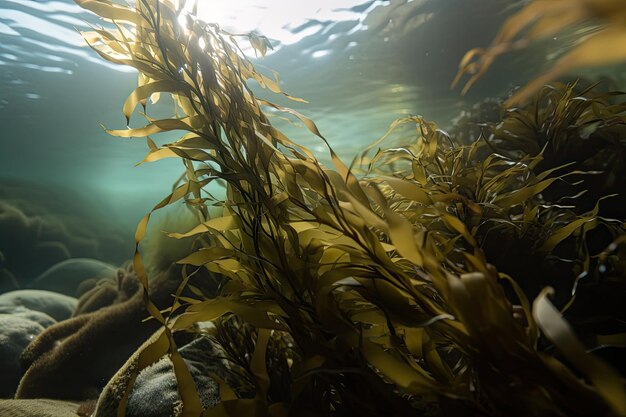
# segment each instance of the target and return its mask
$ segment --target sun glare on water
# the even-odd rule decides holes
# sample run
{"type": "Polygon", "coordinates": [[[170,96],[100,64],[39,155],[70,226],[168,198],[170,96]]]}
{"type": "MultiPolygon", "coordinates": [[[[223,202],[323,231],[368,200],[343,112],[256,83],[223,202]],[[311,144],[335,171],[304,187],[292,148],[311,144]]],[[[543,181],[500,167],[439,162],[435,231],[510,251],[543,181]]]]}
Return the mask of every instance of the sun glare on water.
{"type": "MultiPolygon", "coordinates": [[[[324,29],[322,23],[350,21],[360,22],[363,18],[365,12],[350,10],[355,6],[363,4],[363,0],[323,0],[311,2],[283,0],[242,0],[224,1],[206,0],[197,2],[197,10],[198,16],[201,20],[212,23],[217,23],[222,27],[236,33],[256,32],[269,38],[275,47],[293,44],[324,29]]],[[[189,1],[185,8],[190,11],[193,3],[189,1]]]]}

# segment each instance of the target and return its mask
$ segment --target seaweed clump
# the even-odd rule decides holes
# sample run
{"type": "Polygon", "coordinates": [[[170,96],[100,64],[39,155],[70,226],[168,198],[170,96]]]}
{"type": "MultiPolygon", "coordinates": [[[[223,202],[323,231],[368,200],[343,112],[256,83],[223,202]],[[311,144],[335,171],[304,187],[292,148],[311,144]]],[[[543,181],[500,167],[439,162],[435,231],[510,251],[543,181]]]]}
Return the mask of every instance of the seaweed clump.
{"type": "MultiPolygon", "coordinates": [[[[597,206],[582,213],[547,199],[549,189],[583,173],[566,166],[542,167],[543,153],[499,154],[486,139],[465,146],[420,117],[400,118],[384,138],[365,150],[357,162],[364,174],[358,177],[327,147],[334,167],[324,167],[309,150],[291,141],[271,124],[265,114],[267,108],[299,118],[312,133],[326,142],[314,123],[299,113],[255,96],[246,84],[252,79],[275,93],[282,93],[277,81],[258,72],[238,47],[237,36],[187,14],[184,2],[139,0],[134,8],[105,0],[75,0],[82,6],[115,23],[115,27],[84,33],[85,39],[104,59],[139,70],[139,84],[123,105],[128,120],[138,105],[161,93],[172,97],[177,112],[167,120],[147,117],[145,127],[108,131],[120,137],[146,136],[171,131],[186,131],[179,140],[159,146],[150,138],[146,163],[173,156],[183,160],[185,176],[152,211],[181,202],[197,210],[198,225],[187,232],[169,234],[174,238],[196,238],[196,250],[178,262],[187,266],[170,308],[160,311],[148,297],[150,284],[141,260],[141,244],[150,214],[138,224],[134,269],[145,290],[147,309],[163,326],[133,357],[127,389],[119,395],[118,415],[123,415],[135,374],[168,352],[172,359],[182,401],[180,416],[245,415],[377,416],[382,415],[587,415],[626,416],[626,390],[623,376],[589,352],[549,297],[563,294],[563,287],[546,287],[529,296],[523,287],[533,277],[515,270],[499,271],[507,260],[497,260],[499,244],[489,246],[491,239],[529,241],[528,249],[510,254],[530,263],[535,255],[543,258],[570,256],[566,267],[577,274],[609,274],[623,280],[625,266],[613,256],[625,240],[621,222],[599,217],[597,206]],[[176,348],[174,333],[206,320],[217,320],[216,336],[233,365],[233,382],[219,378],[221,403],[204,411],[190,374],[176,348]],[[218,297],[209,297],[191,286],[194,297],[179,296],[195,269],[203,268],[226,279],[218,297]],[[587,243],[593,230],[607,229],[601,252],[594,252],[587,243]],[[384,139],[410,128],[404,147],[384,148],[384,139]],[[225,183],[225,199],[216,199],[205,190],[209,183],[225,183]],[[219,206],[222,215],[210,215],[209,206],[219,206]]],[[[245,37],[261,56],[268,47],[267,39],[251,33],[245,37]]],[[[586,334],[585,343],[598,341],[586,334]]]]}
{"type": "MultiPolygon", "coordinates": [[[[598,257],[588,255],[600,253],[611,240],[620,234],[625,198],[622,191],[626,185],[624,161],[626,126],[625,109],[621,93],[598,91],[598,86],[583,82],[568,84],[558,83],[546,86],[525,106],[504,110],[499,119],[476,123],[476,117],[472,111],[462,116],[452,130],[457,142],[464,143],[472,139],[482,142],[488,153],[500,155],[511,163],[520,163],[529,158],[534,159],[531,169],[533,176],[551,171],[566,174],[541,192],[542,207],[538,208],[532,217],[524,217],[524,228],[482,228],[491,234],[480,238],[489,259],[500,270],[515,276],[534,277],[520,282],[528,296],[533,297],[547,284],[562,290],[562,306],[578,288],[600,280],[598,257]],[[537,239],[537,233],[549,236],[552,227],[575,222],[571,229],[582,228],[587,237],[576,244],[572,238],[546,250],[539,250],[544,239],[537,239]],[[576,217],[590,214],[594,220],[590,222],[576,217]],[[588,254],[575,254],[581,249],[588,254]]],[[[477,109],[481,114],[484,106],[491,110],[495,101],[489,100],[477,109]]],[[[603,310],[602,297],[598,297],[598,312],[603,310]]]]}

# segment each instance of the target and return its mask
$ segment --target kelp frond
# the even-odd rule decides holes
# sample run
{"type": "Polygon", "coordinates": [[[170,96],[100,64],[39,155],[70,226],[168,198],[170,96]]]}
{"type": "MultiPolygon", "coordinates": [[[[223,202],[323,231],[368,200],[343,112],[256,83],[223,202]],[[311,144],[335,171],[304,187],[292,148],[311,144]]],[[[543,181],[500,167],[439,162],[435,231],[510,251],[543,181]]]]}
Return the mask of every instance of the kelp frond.
{"type": "Polygon", "coordinates": [[[572,26],[583,23],[592,29],[591,33],[581,38],[573,49],[562,57],[547,71],[527,84],[505,103],[506,108],[525,102],[544,85],[557,79],[562,75],[572,70],[587,67],[601,66],[626,61],[626,3],[621,0],[533,0],[505,21],[489,48],[474,48],[466,53],[459,65],[459,71],[453,82],[453,88],[467,73],[470,77],[461,91],[465,94],[477,80],[483,76],[498,56],[509,51],[523,48],[533,42],[555,35],[572,26]]]}
{"type": "MultiPolygon", "coordinates": [[[[198,250],[179,261],[189,268],[204,268],[227,279],[218,298],[208,298],[196,291],[197,299],[176,297],[170,310],[162,313],[147,299],[148,311],[164,325],[161,331],[134,356],[132,369],[135,374],[168,352],[172,358],[182,400],[181,416],[264,416],[307,415],[316,416],[448,414],[461,415],[626,415],[626,392],[623,378],[593,355],[587,354],[568,324],[548,299],[549,290],[542,291],[532,304],[518,283],[528,277],[499,272],[483,249],[494,234],[503,229],[519,235],[535,234],[534,249],[547,256],[566,242],[575,248],[565,252],[577,260],[587,257],[586,233],[604,222],[595,212],[579,214],[553,206],[542,196],[547,189],[571,175],[565,167],[535,172],[540,156],[530,154],[517,160],[495,153],[486,141],[463,147],[431,123],[417,117],[399,120],[394,127],[410,126],[414,130],[405,145],[363,156],[365,177],[358,179],[328,147],[334,168],[323,167],[309,150],[294,143],[272,125],[264,113],[266,106],[300,119],[314,135],[325,141],[314,123],[296,112],[256,97],[245,83],[252,79],[280,94],[276,81],[260,74],[241,52],[234,35],[182,13],[184,8],[169,1],[139,0],[134,8],[104,0],[76,2],[116,24],[115,30],[97,29],[84,37],[108,61],[131,66],[139,71],[139,85],[123,104],[126,119],[153,94],[170,94],[181,114],[165,119],[148,118],[145,127],[109,132],[126,138],[179,130],[186,132],[178,141],[159,147],[150,139],[146,162],[174,156],[183,160],[186,178],[152,210],[182,201],[199,211],[198,225],[185,233],[171,233],[173,238],[196,237],[198,250]],[[172,333],[209,320],[218,320],[217,335],[240,382],[219,381],[221,404],[203,411],[191,377],[176,349],[172,333]],[[206,187],[218,179],[227,185],[220,215],[211,215],[207,207],[213,200],[206,187]],[[567,365],[556,356],[555,350],[567,358],[567,365]]],[[[150,214],[137,227],[134,267],[145,288],[149,285],[139,253],[150,214]]],[[[130,377],[126,393],[120,397],[118,415],[122,417],[134,376],[130,377]]],[[[252,35],[248,41],[262,54],[265,47],[252,35]]]]}

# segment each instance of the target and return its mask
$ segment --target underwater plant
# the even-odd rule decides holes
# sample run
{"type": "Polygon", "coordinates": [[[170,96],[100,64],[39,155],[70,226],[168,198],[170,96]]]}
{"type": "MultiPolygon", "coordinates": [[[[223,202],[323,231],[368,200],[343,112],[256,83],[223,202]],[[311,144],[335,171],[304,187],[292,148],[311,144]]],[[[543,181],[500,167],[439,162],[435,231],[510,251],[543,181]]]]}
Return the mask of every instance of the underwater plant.
{"type": "Polygon", "coordinates": [[[502,120],[488,125],[487,131],[489,142],[496,152],[518,159],[522,155],[541,156],[542,160],[535,169],[535,173],[569,164],[571,170],[579,170],[588,173],[582,182],[586,193],[576,200],[576,209],[590,210],[601,197],[612,196],[603,205],[602,214],[611,217],[620,215],[624,196],[620,195],[626,184],[624,163],[626,147],[626,108],[620,92],[597,92],[593,85],[584,87],[579,83],[566,84],[557,83],[542,88],[525,107],[508,109],[502,120]],[[614,206],[610,212],[606,206],[614,206]]]}
{"type": "Polygon", "coordinates": [[[489,47],[473,49],[467,52],[459,64],[459,70],[451,86],[458,84],[464,75],[469,73],[470,77],[463,88],[463,93],[467,92],[476,81],[483,76],[498,56],[509,51],[523,48],[533,42],[553,36],[568,28],[583,25],[589,29],[589,33],[581,37],[571,51],[561,58],[546,72],[533,80],[521,89],[504,104],[508,108],[526,101],[546,84],[557,79],[568,71],[584,67],[602,66],[626,61],[626,3],[621,0],[532,0],[509,18],[502,26],[489,47]]]}
{"type": "MultiPolygon", "coordinates": [[[[145,316],[145,310],[139,284],[131,271],[120,270],[114,280],[120,286],[109,293],[109,285],[100,285],[84,295],[74,317],[55,324],[49,327],[30,343],[21,356],[20,361],[25,373],[20,382],[16,395],[18,399],[35,398],[47,398],[79,400],[96,398],[103,385],[114,373],[111,368],[119,367],[136,348],[159,327],[154,323],[142,323],[145,316]]],[[[167,285],[166,273],[162,273],[153,280],[153,286],[167,285]]],[[[163,306],[167,305],[168,299],[158,300],[153,298],[154,302],[163,306]]]]}
{"type": "MultiPolygon", "coordinates": [[[[546,171],[567,172],[567,176],[542,191],[541,200],[544,206],[536,211],[537,219],[544,217],[540,224],[525,223],[525,233],[515,233],[512,228],[500,227],[500,233],[491,233],[488,239],[483,239],[483,248],[487,253],[489,261],[497,266],[499,270],[517,276],[534,277],[519,280],[526,294],[532,298],[546,284],[562,289],[564,303],[579,288],[598,279],[593,278],[589,266],[596,264],[594,257],[574,255],[575,249],[566,242],[552,251],[536,251],[541,245],[537,233],[545,235],[551,229],[547,224],[553,222],[566,224],[578,215],[595,212],[595,216],[603,219],[600,226],[593,221],[584,244],[588,253],[600,253],[610,239],[620,233],[623,219],[624,196],[622,191],[626,185],[625,170],[623,164],[625,147],[624,132],[626,121],[621,93],[597,91],[597,86],[577,82],[567,85],[559,83],[546,86],[525,106],[501,110],[499,120],[484,118],[483,123],[476,123],[477,118],[472,112],[482,112],[482,106],[463,116],[452,130],[455,138],[462,143],[471,143],[468,138],[477,138],[488,147],[488,152],[497,154],[513,163],[522,162],[530,157],[537,158],[532,167],[533,174],[538,175],[546,171]],[[547,217],[550,212],[559,214],[547,217]]],[[[596,309],[590,309],[597,314],[604,308],[599,296],[596,309]]],[[[491,110],[498,101],[490,100],[485,103],[492,114],[497,112],[491,110]]]]}
{"type": "MultiPolygon", "coordinates": [[[[162,327],[126,363],[121,388],[112,389],[118,416],[123,416],[136,374],[166,354],[171,356],[182,402],[179,416],[274,416],[483,415],[626,416],[626,386],[623,376],[587,350],[550,299],[553,289],[543,287],[532,303],[520,284],[529,277],[499,271],[496,260],[498,244],[487,250],[493,235],[519,236],[545,258],[565,247],[579,273],[593,270],[585,261],[593,256],[618,275],[624,277],[623,265],[611,258],[612,244],[624,231],[594,210],[582,214],[544,198],[547,190],[576,173],[563,166],[537,171],[542,155],[529,154],[513,157],[494,152],[486,139],[464,146],[419,116],[399,119],[388,134],[407,126],[413,129],[404,147],[382,148],[387,135],[367,149],[350,170],[327,145],[333,168],[322,166],[312,152],[289,139],[271,124],[265,113],[269,108],[297,118],[327,146],[315,123],[297,112],[257,97],[247,86],[253,80],[275,93],[283,94],[276,79],[260,74],[238,46],[238,38],[245,38],[261,56],[267,50],[268,40],[256,34],[237,35],[196,19],[183,2],[139,0],[132,7],[105,0],[75,0],[113,25],[83,34],[88,44],[108,62],[131,66],[139,72],[138,85],[122,106],[127,123],[140,103],[147,113],[151,96],[168,95],[176,107],[171,118],[155,119],[144,113],[145,126],[108,131],[119,137],[140,137],[175,131],[185,131],[177,141],[159,146],[149,137],[146,163],[173,156],[184,162],[184,179],[137,225],[134,270],[144,288],[144,300],[149,313],[162,327]],[[142,241],[152,212],[172,204],[185,204],[197,210],[198,224],[189,231],[170,233],[173,238],[196,238],[196,250],[178,262],[185,266],[169,308],[162,310],[151,299],[151,285],[141,259],[142,241]],[[219,378],[221,403],[204,411],[192,378],[178,350],[174,334],[204,321],[217,321],[214,335],[232,364],[232,381],[219,378]],[[197,270],[206,270],[226,279],[216,298],[188,283],[197,270]],[[602,255],[588,252],[587,234],[602,225],[613,230],[602,255]],[[225,199],[216,199],[205,188],[218,180],[225,184],[225,199]],[[220,207],[221,214],[212,214],[209,207],[220,207]],[[358,164],[365,175],[354,175],[358,164]],[[180,295],[186,287],[194,296],[180,295]]],[[[108,416],[110,404],[99,402],[94,416],[108,416]]],[[[533,262],[519,251],[520,262],[533,262]]]]}

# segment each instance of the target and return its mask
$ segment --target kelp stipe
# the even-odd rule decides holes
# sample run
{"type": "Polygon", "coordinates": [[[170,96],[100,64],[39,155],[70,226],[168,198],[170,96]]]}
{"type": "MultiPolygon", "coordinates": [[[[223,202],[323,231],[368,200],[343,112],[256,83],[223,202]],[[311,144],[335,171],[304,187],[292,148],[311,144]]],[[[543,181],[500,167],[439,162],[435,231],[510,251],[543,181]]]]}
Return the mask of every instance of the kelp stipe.
{"type": "MultiPolygon", "coordinates": [[[[172,357],[182,401],[180,416],[390,415],[441,414],[464,415],[626,415],[626,397],[623,378],[585,350],[548,299],[549,290],[542,291],[532,304],[514,280],[490,265],[482,246],[499,227],[516,232],[536,223],[543,234],[537,241],[547,253],[571,236],[584,242],[585,226],[565,228],[557,222],[546,222],[538,213],[544,210],[561,215],[557,207],[546,206],[541,193],[571,173],[552,170],[533,172],[541,157],[529,155],[517,160],[491,152],[487,141],[463,147],[431,123],[417,117],[400,120],[393,127],[414,127],[408,145],[361,156],[365,176],[359,180],[329,149],[335,169],[324,168],[310,151],[296,144],[271,125],[262,110],[265,105],[298,117],[312,133],[324,140],[314,123],[297,113],[256,97],[245,85],[250,78],[280,94],[277,82],[258,73],[236,45],[235,36],[184,13],[170,1],[141,0],[132,8],[107,1],[76,0],[80,5],[117,24],[115,29],[86,33],[85,38],[104,59],[138,69],[139,85],[123,105],[126,118],[153,94],[171,94],[181,116],[158,120],[148,117],[144,128],[109,131],[116,136],[131,137],[182,129],[188,133],[173,143],[159,147],[150,139],[146,162],[168,157],[182,158],[186,179],[152,211],[182,201],[198,209],[199,225],[185,233],[173,233],[171,237],[196,237],[199,249],[180,261],[190,268],[206,268],[228,280],[218,298],[175,298],[171,309],[163,313],[146,300],[150,313],[163,324],[162,330],[146,343],[117,375],[122,388],[102,395],[96,415],[100,417],[111,411],[103,397],[123,416],[129,390],[138,372],[168,352],[172,357]],[[193,382],[177,350],[171,333],[205,320],[218,320],[216,336],[233,364],[232,382],[219,377],[221,404],[203,411],[193,382]],[[214,200],[202,188],[219,179],[227,183],[222,216],[209,216],[207,206],[214,200]],[[543,347],[549,340],[585,380],[543,347]],[[503,282],[514,291],[509,301],[503,282]]],[[[137,228],[135,268],[147,289],[149,282],[143,271],[139,250],[149,216],[137,228]]],[[[262,53],[266,47],[262,37],[250,36],[250,44],[262,53]]],[[[593,212],[573,219],[602,222],[593,212]]]]}

